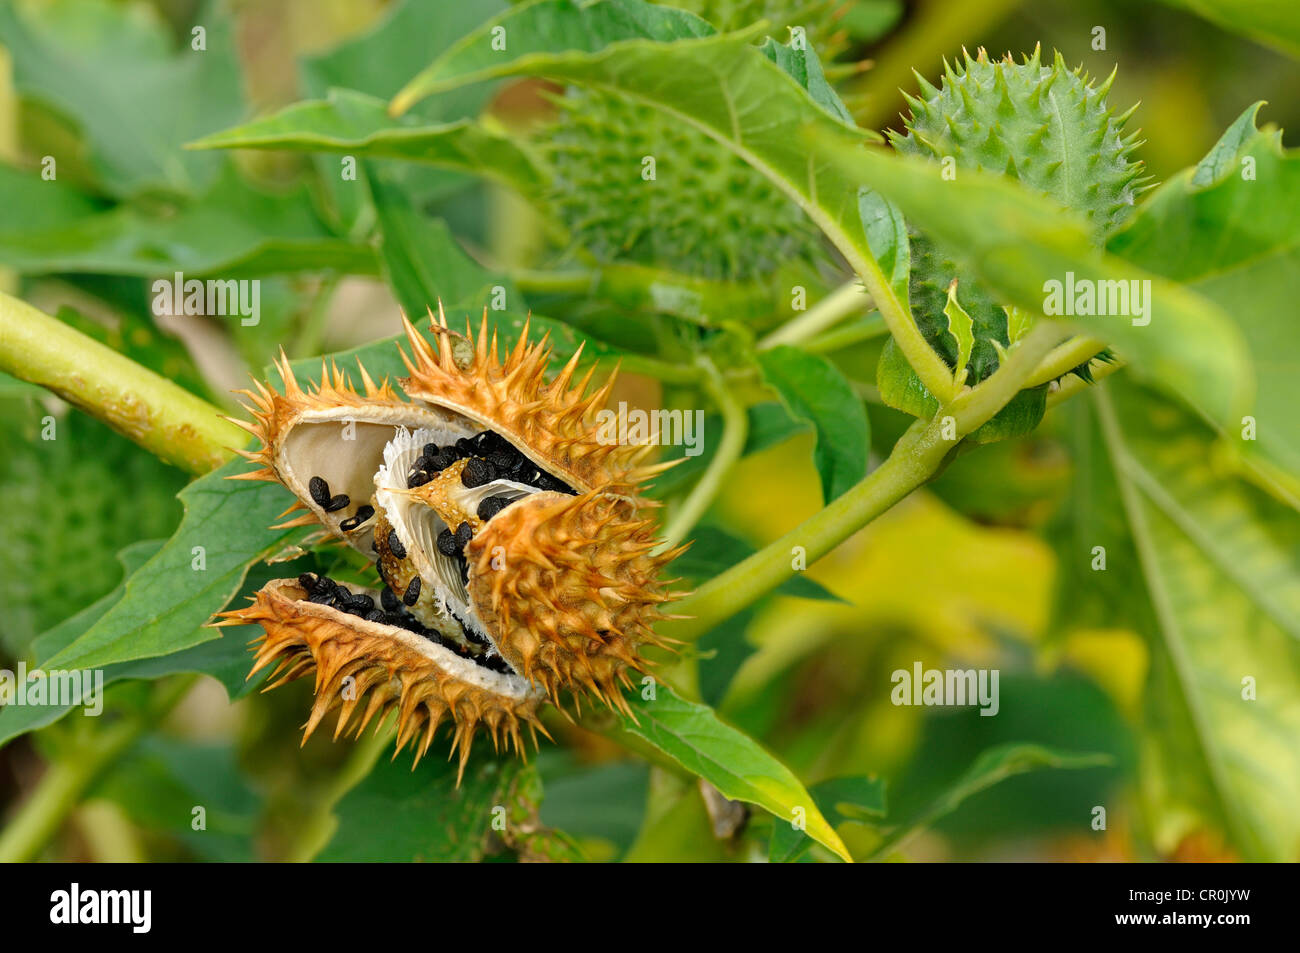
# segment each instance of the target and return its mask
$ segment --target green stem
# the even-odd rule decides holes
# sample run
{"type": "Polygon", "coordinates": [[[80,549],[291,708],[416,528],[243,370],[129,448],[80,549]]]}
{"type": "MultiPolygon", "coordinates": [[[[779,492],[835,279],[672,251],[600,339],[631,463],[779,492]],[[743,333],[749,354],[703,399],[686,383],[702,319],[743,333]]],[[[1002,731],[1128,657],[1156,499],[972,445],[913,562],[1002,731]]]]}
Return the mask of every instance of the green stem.
{"type": "Polygon", "coordinates": [[[293,355],[300,358],[321,354],[325,328],[329,315],[329,306],[339,282],[338,276],[331,276],[323,279],[313,298],[302,323],[293,348],[293,355]]]}
{"type": "Polygon", "coordinates": [[[780,585],[792,574],[795,552],[801,550],[807,565],[821,558],[886,510],[934,477],[960,439],[988,421],[1018,392],[1032,370],[1057,341],[1059,332],[1046,325],[1034,331],[1013,350],[1001,368],[976,388],[965,391],[940,410],[933,421],[916,421],[897,443],[889,458],[865,479],[795,529],[713,579],[673,607],[674,613],[690,617],[663,626],[667,635],[690,642],[780,585]],[[944,436],[950,425],[957,439],[944,436]]]}
{"type": "Polygon", "coordinates": [[[584,293],[593,289],[599,281],[599,273],[587,270],[553,271],[530,269],[514,269],[509,272],[510,278],[520,291],[550,294],[584,293]]]}
{"type": "Polygon", "coordinates": [[[0,293],[0,370],[46,388],[105,423],[165,461],[199,475],[224,463],[231,456],[227,448],[244,446],[247,437],[240,429],[220,418],[217,408],[168,380],[16,298],[0,293]]]}
{"type": "Polygon", "coordinates": [[[706,471],[668,522],[663,533],[666,549],[678,545],[695,525],[717,495],[732,467],[742,454],[748,435],[748,416],[745,408],[727,387],[717,369],[709,362],[702,365],[706,372],[704,387],[721,413],[723,421],[723,434],[717,450],[706,471]]]}
{"type": "Polygon", "coordinates": [[[803,343],[802,348],[813,353],[830,353],[846,348],[886,335],[888,328],[882,316],[877,312],[872,312],[861,320],[829,331],[803,343]]]}
{"type": "Polygon", "coordinates": [[[367,777],[388,745],[394,741],[395,726],[384,728],[382,722],[375,730],[354,744],[343,765],[322,798],[314,804],[310,813],[301,826],[285,857],[286,862],[301,863],[311,861],[327,846],[337,830],[338,820],[334,810],[343,797],[367,777]]]}
{"type": "Polygon", "coordinates": [[[76,751],[49,766],[38,784],[0,835],[0,863],[31,862],[60,829],[64,820],[78,804],[87,789],[150,728],[154,726],[185,694],[198,676],[173,678],[159,688],[158,694],[146,710],[129,716],[93,734],[88,744],[78,746],[76,751]]]}
{"type": "Polygon", "coordinates": [[[1056,379],[1066,374],[1074,368],[1089,361],[1106,348],[1105,342],[1093,338],[1077,337],[1066,341],[1047,355],[1026,382],[1026,387],[1035,387],[1056,379]]]}
{"type": "Polygon", "coordinates": [[[1048,394],[1046,403],[1047,409],[1051,409],[1063,401],[1084,391],[1124,367],[1124,362],[1116,361],[1101,365],[1092,370],[1092,383],[1077,377],[1072,377],[1061,381],[1059,385],[1048,394]]]}
{"type": "Polygon", "coordinates": [[[843,284],[798,318],[786,323],[759,342],[758,350],[766,350],[781,345],[793,345],[807,340],[830,328],[852,314],[866,311],[871,305],[871,299],[865,295],[860,282],[855,279],[843,284]]]}

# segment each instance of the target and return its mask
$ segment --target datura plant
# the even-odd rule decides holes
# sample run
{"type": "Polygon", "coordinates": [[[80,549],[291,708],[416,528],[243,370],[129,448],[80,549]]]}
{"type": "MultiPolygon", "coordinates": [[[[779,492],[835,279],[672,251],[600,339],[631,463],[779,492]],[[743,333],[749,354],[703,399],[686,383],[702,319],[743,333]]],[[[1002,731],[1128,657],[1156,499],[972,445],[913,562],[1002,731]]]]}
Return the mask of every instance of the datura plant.
{"type": "Polygon", "coordinates": [[[356,733],[389,710],[398,712],[398,750],[410,742],[419,760],[446,720],[463,770],[476,729],[522,752],[522,727],[536,740],[538,703],[572,691],[627,712],[628,671],[645,672],[642,646],[666,644],[652,629],[670,598],[660,571],[679,551],[657,551],[654,521],[637,489],[658,467],[636,465],[650,448],[599,440],[596,419],[614,379],[588,395],[591,372],[575,383],[579,352],[549,382],[547,339],[529,343],[527,326],[506,355],[484,317],[477,336],[452,333],[440,308],[433,345],[407,321],[406,401],[360,368],[364,391],[352,390],[336,366],[315,388],[302,389],[286,359],[279,362],[284,394],[263,383],[246,393],[253,422],[237,421],[261,442],[261,449],[242,452],[261,468],[232,478],[278,482],[298,498],[290,509],[308,511],[286,525],[317,525],[374,561],[376,588],[356,591],[320,573],[271,581],[257,593],[251,607],[224,613],[224,624],[259,624],[264,630],[253,671],[275,664],[272,686],[314,672],[317,700],[305,729],[308,735],[328,712],[338,707],[336,738],[356,713],[356,733]]]}
{"type": "MultiPolygon", "coordinates": [[[[1109,39],[1044,28],[1041,49],[1002,5],[780,0],[546,0],[363,4],[365,23],[330,14],[306,50],[243,70],[238,37],[295,37],[311,3],[209,4],[192,24],[185,4],[0,4],[0,118],[0,200],[0,366],[6,530],[0,576],[0,777],[20,779],[21,799],[0,783],[0,862],[130,839],[85,837],[85,801],[120,801],[132,826],[211,802],[224,839],[177,836],[174,854],[305,859],[909,859],[920,828],[930,855],[1003,856],[994,827],[1054,859],[1070,851],[1114,858],[1300,858],[1300,548],[1300,396],[1294,313],[1300,166],[1222,65],[1183,55],[1236,41],[1197,34],[1154,50],[1106,3],[1109,39]],[[8,704],[18,666],[102,677],[105,719],[66,719],[76,704],[8,704]],[[220,747],[176,741],[211,697],[190,690],[198,674],[218,680],[238,710],[220,747]],[[124,792],[180,791],[185,803],[133,812],[124,792]],[[1034,790],[1032,811],[1013,774],[1081,769],[1034,790]],[[180,782],[232,777],[226,805],[180,782]],[[996,785],[1008,803],[992,818],[968,795],[996,785]],[[1083,804],[1112,810],[1111,828],[1088,828],[1083,804]],[[1030,813],[1051,841],[1005,825],[1030,813]],[[1240,117],[1216,139],[1201,134],[1229,112],[1240,117]],[[295,87],[310,98],[263,111],[295,87]]],[[[1243,30],[1289,51],[1286,29],[1241,11],[1243,30]]]]}

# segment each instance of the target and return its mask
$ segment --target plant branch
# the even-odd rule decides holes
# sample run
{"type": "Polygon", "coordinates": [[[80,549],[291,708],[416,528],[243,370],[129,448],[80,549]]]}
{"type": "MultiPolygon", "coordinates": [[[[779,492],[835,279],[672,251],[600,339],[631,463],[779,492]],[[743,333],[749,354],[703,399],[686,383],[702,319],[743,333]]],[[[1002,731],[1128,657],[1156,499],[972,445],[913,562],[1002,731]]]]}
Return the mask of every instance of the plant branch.
{"type": "Polygon", "coordinates": [[[1065,342],[1049,353],[1035,370],[1025,386],[1030,387],[1038,386],[1061,377],[1076,367],[1089,361],[1106,348],[1105,342],[1093,338],[1083,337],[1076,337],[1065,342]]]}
{"type": "Polygon", "coordinates": [[[717,450],[706,471],[668,522],[664,531],[665,549],[678,545],[695,525],[716,496],[732,467],[742,454],[748,435],[748,416],[745,408],[727,387],[719,372],[706,358],[699,363],[705,372],[704,387],[721,413],[723,421],[723,434],[717,450]]]}
{"type": "Polygon", "coordinates": [[[1048,393],[1047,400],[1047,408],[1051,409],[1071,397],[1088,390],[1096,383],[1116,372],[1125,366],[1121,360],[1099,366],[1092,371],[1092,383],[1077,377],[1072,377],[1061,381],[1057,387],[1048,393]]]}
{"type": "Polygon", "coordinates": [[[855,279],[843,284],[799,317],[786,323],[761,340],[757,345],[759,350],[766,350],[781,345],[794,345],[807,340],[832,327],[843,319],[855,313],[867,310],[871,305],[871,299],[866,296],[859,281],[855,279]]]}
{"type": "Polygon", "coordinates": [[[0,292],[0,370],[45,388],[105,423],[165,461],[199,475],[225,462],[231,456],[227,448],[244,446],[247,435],[220,417],[218,409],[176,384],[16,298],[0,292]]]}
{"type": "Polygon", "coordinates": [[[860,321],[847,324],[811,339],[802,344],[803,349],[813,353],[828,353],[843,349],[888,334],[888,327],[878,312],[871,312],[860,321]]]}
{"type": "Polygon", "coordinates": [[[1058,340],[1059,331],[1046,325],[1036,328],[1010,354],[1000,369],[977,387],[963,392],[929,421],[916,421],[897,443],[889,458],[866,478],[795,529],[713,579],[673,607],[673,613],[688,617],[664,625],[666,635],[690,642],[781,584],[792,574],[792,557],[798,547],[809,564],[824,556],[872,520],[934,477],[962,438],[987,422],[1017,393],[1033,369],[1058,340]],[[945,421],[950,416],[955,424],[956,440],[944,438],[945,421]]]}

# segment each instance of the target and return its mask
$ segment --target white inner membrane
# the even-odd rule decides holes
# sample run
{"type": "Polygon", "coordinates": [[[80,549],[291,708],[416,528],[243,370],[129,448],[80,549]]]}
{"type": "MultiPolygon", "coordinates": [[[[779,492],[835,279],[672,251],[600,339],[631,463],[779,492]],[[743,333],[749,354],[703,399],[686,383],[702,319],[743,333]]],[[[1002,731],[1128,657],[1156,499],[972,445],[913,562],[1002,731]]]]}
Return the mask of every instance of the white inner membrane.
{"type": "MultiPolygon", "coordinates": [[[[437,548],[437,538],[443,530],[455,531],[456,527],[448,525],[433,508],[413,498],[407,489],[407,477],[426,444],[448,445],[466,434],[449,428],[421,428],[413,431],[399,426],[384,449],[384,461],[374,476],[376,501],[386,515],[420,578],[422,587],[432,586],[436,596],[434,607],[442,634],[461,642],[466,641],[456,618],[489,644],[489,655],[498,655],[496,643],[475,611],[463,580],[459,562],[454,558],[443,555],[437,548]]],[[[513,501],[540,491],[535,487],[508,480],[495,480],[472,489],[457,485],[448,493],[453,502],[473,514],[482,500],[492,496],[503,496],[513,501]]]]}

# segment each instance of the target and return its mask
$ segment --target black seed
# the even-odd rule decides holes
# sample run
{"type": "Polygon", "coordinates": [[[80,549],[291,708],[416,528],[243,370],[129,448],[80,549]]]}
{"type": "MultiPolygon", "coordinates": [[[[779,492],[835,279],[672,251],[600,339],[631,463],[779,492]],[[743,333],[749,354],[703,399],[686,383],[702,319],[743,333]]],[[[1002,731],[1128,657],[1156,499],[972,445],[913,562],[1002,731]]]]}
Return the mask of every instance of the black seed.
{"type": "Polygon", "coordinates": [[[390,613],[396,613],[400,612],[401,602],[390,587],[386,585],[381,592],[381,604],[384,610],[390,613]]]}
{"type": "Polygon", "coordinates": [[[516,461],[516,457],[513,453],[501,450],[492,450],[485,455],[485,459],[497,469],[507,471],[513,467],[516,461]]]}
{"type": "Polygon", "coordinates": [[[305,572],[299,575],[298,580],[300,587],[310,594],[317,588],[317,577],[313,574],[305,572]]]}
{"type": "Polygon", "coordinates": [[[422,449],[422,456],[430,459],[438,453],[440,448],[436,444],[431,442],[424,445],[422,449]]]}
{"type": "Polygon", "coordinates": [[[456,529],[454,537],[456,545],[458,550],[463,550],[472,537],[472,526],[467,522],[462,522],[456,529]]]}
{"type": "Polygon", "coordinates": [[[453,557],[458,554],[459,550],[454,534],[448,529],[444,529],[438,535],[436,541],[436,545],[440,553],[448,557],[453,557]]]}
{"type": "Polygon", "coordinates": [[[318,476],[312,476],[309,482],[309,491],[312,498],[318,505],[323,507],[330,501],[331,495],[328,483],[322,478],[318,476]]]}
{"type": "Polygon", "coordinates": [[[339,494],[329,499],[327,503],[323,504],[323,507],[326,512],[334,512],[345,508],[350,505],[350,498],[345,494],[339,494]]]}
{"type": "Polygon", "coordinates": [[[421,579],[417,575],[411,582],[401,600],[407,607],[414,606],[420,597],[421,589],[421,579]]]}
{"type": "Polygon", "coordinates": [[[365,618],[369,621],[384,624],[388,623],[387,615],[383,610],[374,609],[365,614],[365,618]]]}
{"type": "Polygon", "coordinates": [[[461,457],[452,448],[444,448],[428,458],[428,469],[432,472],[439,472],[456,462],[461,457]]]}
{"type": "Polygon", "coordinates": [[[476,510],[476,514],[480,520],[486,521],[491,519],[512,502],[506,496],[491,496],[481,500],[476,510]]]}
{"type": "Polygon", "coordinates": [[[410,469],[412,471],[428,470],[432,457],[427,455],[421,455],[412,462],[410,469]]]}
{"type": "Polygon", "coordinates": [[[323,590],[318,590],[310,595],[308,601],[317,604],[331,604],[333,601],[333,593],[323,590]]]}
{"type": "Polygon", "coordinates": [[[402,544],[395,529],[391,529],[387,538],[387,545],[389,550],[395,558],[402,560],[407,557],[407,552],[405,548],[402,544]]]}
{"type": "Polygon", "coordinates": [[[412,489],[427,484],[432,478],[432,474],[422,471],[411,474],[408,478],[408,489],[412,489]]]}
{"type": "Polygon", "coordinates": [[[373,517],[375,511],[373,507],[369,505],[364,505],[359,507],[354,516],[344,520],[339,524],[339,528],[345,532],[350,532],[373,517]]]}
{"type": "Polygon", "coordinates": [[[374,598],[366,594],[360,594],[353,596],[351,602],[355,613],[364,615],[372,611],[375,607],[374,598]]]}
{"type": "Polygon", "coordinates": [[[496,476],[494,467],[486,461],[478,458],[471,458],[466,464],[461,473],[461,483],[467,488],[472,488],[480,486],[492,481],[496,476]]]}

